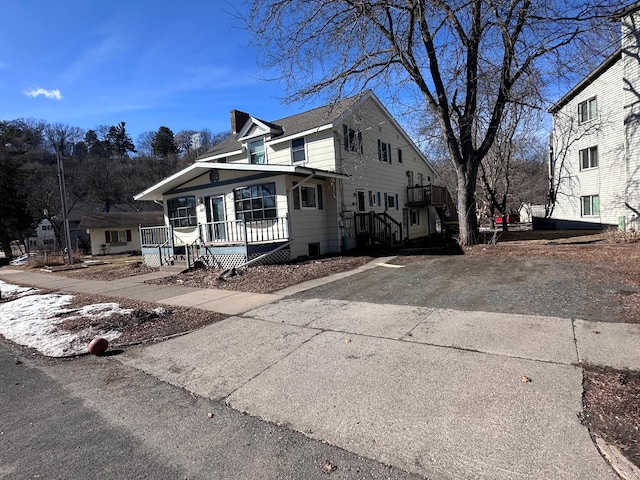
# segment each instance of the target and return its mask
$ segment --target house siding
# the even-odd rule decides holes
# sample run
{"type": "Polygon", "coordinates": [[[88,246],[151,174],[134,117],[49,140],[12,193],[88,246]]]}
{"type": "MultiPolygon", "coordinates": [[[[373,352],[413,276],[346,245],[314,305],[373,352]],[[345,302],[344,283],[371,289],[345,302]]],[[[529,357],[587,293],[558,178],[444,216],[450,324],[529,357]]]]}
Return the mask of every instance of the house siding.
{"type": "Polygon", "coordinates": [[[603,224],[616,225],[621,212],[617,198],[624,175],[624,142],[623,135],[624,127],[622,103],[623,82],[622,77],[622,62],[617,62],[585,88],[554,115],[553,145],[556,158],[566,154],[562,173],[556,164],[555,177],[563,179],[558,192],[558,198],[552,217],[559,222],[559,226],[578,226],[591,227],[603,224]],[[578,125],[578,104],[596,97],[598,114],[596,119],[578,125]],[[598,194],[600,203],[600,214],[595,216],[586,216],[582,214],[581,197],[598,194]],[[582,170],[580,163],[580,151],[597,146],[598,156],[598,167],[582,170]]]}
{"type": "MultiPolygon", "coordinates": [[[[622,17],[622,50],[611,59],[618,59],[603,71],[596,70],[597,76],[587,78],[590,82],[554,114],[553,145],[570,145],[567,149],[569,162],[566,176],[570,177],[560,189],[553,216],[558,226],[580,226],[590,221],[596,226],[614,226],[627,229],[640,229],[637,212],[640,202],[640,138],[637,131],[640,118],[640,72],[638,36],[637,26],[640,21],[640,13],[632,10],[630,14],[622,17]],[[567,132],[562,126],[568,116],[573,115],[577,118],[577,104],[595,96],[598,100],[599,116],[597,120],[598,131],[589,131],[586,124],[567,132]],[[580,171],[579,150],[597,144],[599,153],[599,164],[596,170],[580,171]],[[580,199],[586,195],[599,195],[600,211],[597,217],[582,216],[580,199]]],[[[561,149],[555,149],[554,155],[561,153],[561,149]]]]}
{"type": "MultiPolygon", "coordinates": [[[[423,159],[413,144],[409,143],[402,132],[371,99],[365,107],[345,124],[357,131],[362,131],[363,150],[361,154],[345,151],[341,136],[335,144],[342,164],[342,172],[348,175],[351,180],[345,180],[344,187],[345,211],[357,212],[357,190],[365,190],[366,211],[385,212],[398,222],[403,223],[403,208],[407,208],[407,172],[412,172],[416,181],[421,173],[424,185],[429,185],[434,181],[436,174],[423,159]],[[391,145],[391,162],[380,161],[378,154],[378,141],[391,145]],[[385,208],[384,194],[398,195],[398,203],[394,208],[385,208]],[[381,203],[372,207],[369,203],[369,191],[380,194],[381,203]],[[399,163],[398,149],[402,150],[403,163],[399,163]],[[363,127],[370,124],[371,128],[363,127]]],[[[427,207],[412,207],[420,212],[421,224],[408,228],[409,239],[424,237],[435,233],[435,210],[427,207]]]]}

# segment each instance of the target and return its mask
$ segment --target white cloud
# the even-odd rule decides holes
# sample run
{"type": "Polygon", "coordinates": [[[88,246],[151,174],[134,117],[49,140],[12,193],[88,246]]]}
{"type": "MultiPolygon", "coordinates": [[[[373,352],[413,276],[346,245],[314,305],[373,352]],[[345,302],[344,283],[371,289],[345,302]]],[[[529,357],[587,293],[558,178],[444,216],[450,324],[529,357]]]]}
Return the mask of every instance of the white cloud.
{"type": "Polygon", "coordinates": [[[25,91],[25,95],[32,97],[44,96],[49,99],[61,100],[63,97],[59,89],[48,90],[41,88],[36,88],[38,89],[33,89],[25,91]]]}

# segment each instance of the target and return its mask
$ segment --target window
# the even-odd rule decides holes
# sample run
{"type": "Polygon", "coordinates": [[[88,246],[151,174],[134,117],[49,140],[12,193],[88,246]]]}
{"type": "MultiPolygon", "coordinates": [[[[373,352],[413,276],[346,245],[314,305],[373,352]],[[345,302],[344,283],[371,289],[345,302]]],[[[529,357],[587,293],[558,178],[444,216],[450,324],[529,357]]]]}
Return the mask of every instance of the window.
{"type": "Polygon", "coordinates": [[[386,193],[385,196],[385,209],[398,209],[398,196],[399,195],[395,194],[386,193]]]}
{"type": "Polygon", "coordinates": [[[362,138],[362,133],[353,129],[349,128],[347,125],[343,125],[343,135],[344,147],[345,151],[363,153],[362,138]]]}
{"type": "Polygon", "coordinates": [[[411,226],[420,224],[420,220],[419,211],[417,210],[410,210],[410,224],[411,226]]]}
{"type": "Polygon", "coordinates": [[[584,170],[598,167],[598,153],[597,146],[584,149],[579,151],[580,161],[580,169],[584,170]]]}
{"type": "Polygon", "coordinates": [[[277,217],[276,198],[276,190],[275,183],[269,183],[240,188],[234,191],[234,195],[235,215],[237,220],[258,220],[277,217]]]}
{"type": "Polygon", "coordinates": [[[105,243],[113,245],[125,245],[131,241],[131,230],[122,230],[120,231],[105,231],[105,243]]]}
{"type": "Polygon", "coordinates": [[[48,231],[53,230],[53,226],[49,224],[49,225],[44,224],[44,225],[41,226],[42,231],[48,231]]]}
{"type": "Polygon", "coordinates": [[[306,160],[305,149],[305,142],[304,138],[299,138],[301,139],[296,139],[292,140],[291,146],[292,156],[292,161],[295,163],[303,162],[306,160]]]}
{"type": "Polygon", "coordinates": [[[378,200],[375,192],[371,191],[369,191],[369,204],[371,207],[380,205],[378,200]]]}
{"type": "Polygon", "coordinates": [[[597,104],[596,97],[592,98],[578,104],[578,116],[579,124],[597,118],[597,104]]]}
{"type": "MultiPolygon", "coordinates": [[[[294,189],[293,192],[294,209],[316,209],[323,210],[322,186],[318,184],[319,185],[303,185],[294,189]]],[[[298,183],[294,183],[295,186],[298,183]]]]}
{"type": "Polygon", "coordinates": [[[384,162],[391,163],[391,146],[389,143],[385,143],[380,140],[378,140],[378,158],[379,160],[384,162]]]}
{"type": "Polygon", "coordinates": [[[403,163],[402,151],[399,147],[398,152],[398,163],[403,163]]]}
{"type": "Polygon", "coordinates": [[[249,142],[248,146],[250,161],[251,164],[265,164],[265,152],[264,139],[260,139],[260,140],[249,142]]]}
{"type": "Polygon", "coordinates": [[[181,227],[196,226],[197,224],[196,211],[196,196],[186,196],[168,200],[167,202],[170,225],[174,227],[181,227]]]}
{"type": "Polygon", "coordinates": [[[582,216],[599,216],[599,195],[591,195],[589,196],[585,196],[581,197],[582,209],[582,216]]]}

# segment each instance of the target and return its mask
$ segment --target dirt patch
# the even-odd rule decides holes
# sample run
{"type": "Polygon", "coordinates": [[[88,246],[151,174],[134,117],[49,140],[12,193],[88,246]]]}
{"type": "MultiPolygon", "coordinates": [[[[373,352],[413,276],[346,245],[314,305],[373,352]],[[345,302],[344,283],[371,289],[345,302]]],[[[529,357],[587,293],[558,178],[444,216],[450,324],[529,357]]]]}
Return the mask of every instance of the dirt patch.
{"type": "Polygon", "coordinates": [[[112,315],[105,318],[85,317],[63,320],[57,324],[56,328],[76,333],[87,329],[118,330],[123,334],[112,343],[112,347],[135,344],[155,342],[177,334],[182,334],[222,320],[225,316],[217,313],[191,308],[161,306],[145,302],[85,294],[74,294],[68,315],[75,315],[74,309],[87,305],[113,302],[118,304],[122,309],[133,310],[129,313],[112,315]]]}
{"type": "Polygon", "coordinates": [[[176,284],[184,286],[199,288],[214,288],[259,293],[270,293],[311,280],[354,269],[372,261],[374,257],[368,256],[335,256],[326,258],[314,259],[287,264],[275,265],[257,266],[246,268],[220,278],[221,270],[199,268],[173,276],[154,280],[148,283],[161,284],[176,284]]]}
{"type": "Polygon", "coordinates": [[[591,431],[611,445],[616,446],[631,462],[640,467],[640,372],[619,370],[597,367],[587,367],[584,371],[584,385],[583,404],[584,410],[581,416],[581,421],[591,431]]]}
{"type": "Polygon", "coordinates": [[[150,273],[157,272],[158,269],[143,264],[141,260],[129,260],[116,259],[108,262],[95,264],[90,263],[83,267],[66,270],[58,270],[54,272],[58,275],[62,275],[73,278],[89,280],[113,280],[150,273]]]}

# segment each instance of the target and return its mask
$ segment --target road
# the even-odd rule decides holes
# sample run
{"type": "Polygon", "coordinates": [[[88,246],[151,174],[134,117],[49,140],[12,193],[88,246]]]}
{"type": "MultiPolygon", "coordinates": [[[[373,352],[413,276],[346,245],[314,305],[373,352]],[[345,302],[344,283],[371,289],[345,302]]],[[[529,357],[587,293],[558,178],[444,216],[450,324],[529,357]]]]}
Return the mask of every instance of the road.
{"type": "Polygon", "coordinates": [[[2,379],[0,419],[0,479],[76,479],[97,478],[124,479],[327,479],[412,479],[421,478],[306,437],[283,426],[274,425],[235,411],[223,404],[199,397],[119,363],[116,357],[81,357],[68,360],[50,360],[35,356],[0,339],[0,375],[2,379]],[[336,468],[328,476],[324,469],[328,462],[336,468]]]}

